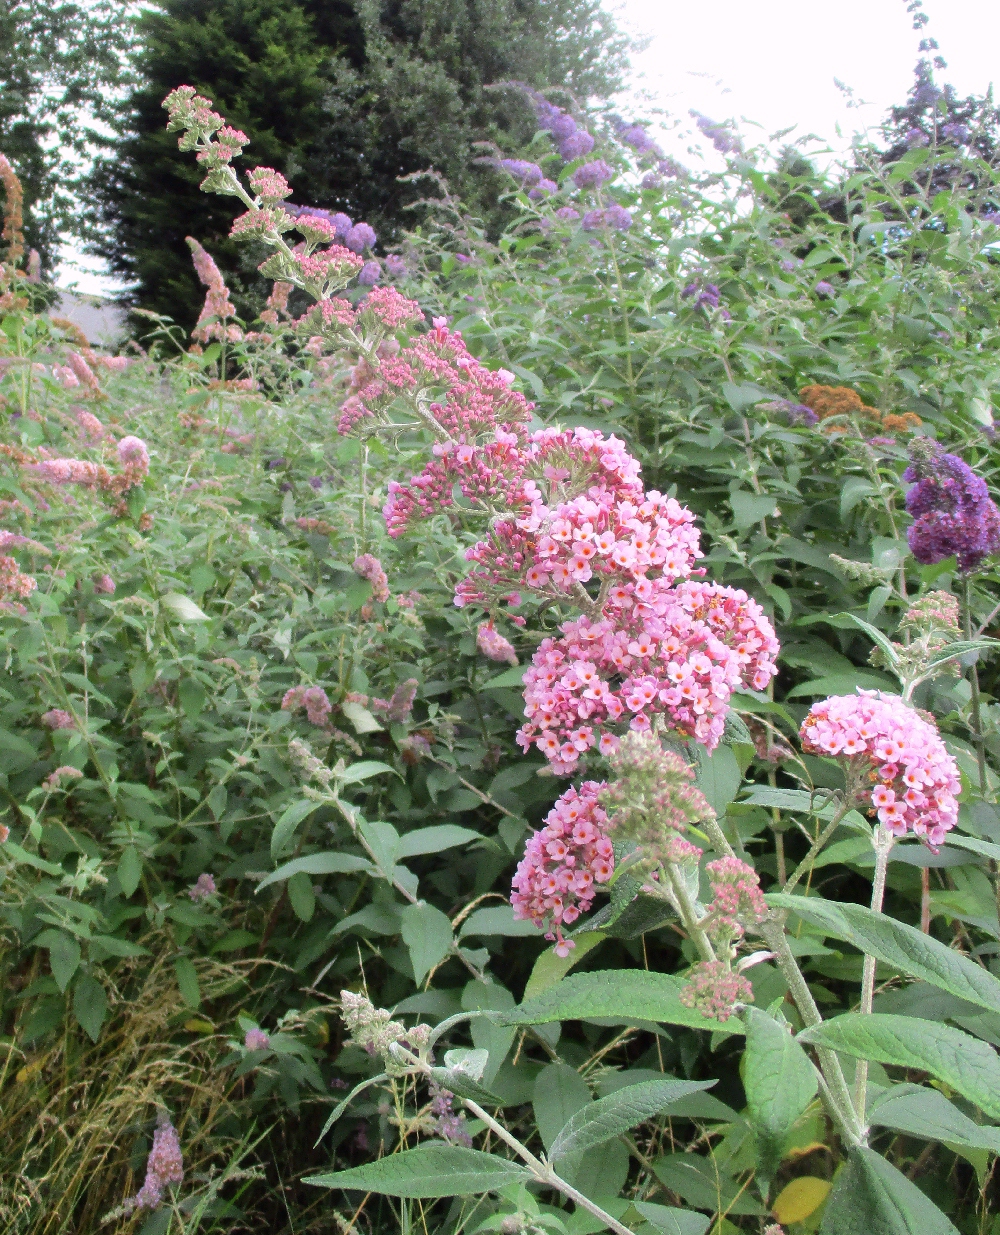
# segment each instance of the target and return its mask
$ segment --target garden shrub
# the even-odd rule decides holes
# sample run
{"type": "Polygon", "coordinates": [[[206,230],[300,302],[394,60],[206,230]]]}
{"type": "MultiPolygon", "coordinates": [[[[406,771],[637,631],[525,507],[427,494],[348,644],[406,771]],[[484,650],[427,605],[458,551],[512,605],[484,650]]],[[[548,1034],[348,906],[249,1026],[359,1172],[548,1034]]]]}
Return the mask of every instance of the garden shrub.
{"type": "Polygon", "coordinates": [[[699,119],[728,160],[722,176],[693,175],[666,160],[641,126],[618,124],[601,135],[535,94],[540,133],[519,159],[500,159],[519,219],[495,241],[449,196],[374,281],[332,217],[286,208],[283,176],[260,167],[243,182],[231,166],[245,140],[188,87],[168,97],[169,124],[215,191],[243,203],[232,233],[262,244],[273,295],[254,330],[237,321],[212,256],[191,244],[208,297],[191,347],[161,322],[146,351],[106,358],[28,304],[29,284],[16,259],[3,267],[3,595],[4,1017],[8,1140],[22,1145],[62,1118],[70,1147],[17,1158],[25,1184],[7,1204],[15,1231],[110,1219],[150,1231],[253,1228],[255,1222],[463,1231],[990,1231],[997,1130],[997,717],[993,665],[998,513],[990,495],[995,284],[992,170],[983,162],[930,198],[937,161],[970,157],[947,134],[837,182],[699,119]],[[69,1095],[87,1077],[94,1097],[82,1117],[69,1095]]]}

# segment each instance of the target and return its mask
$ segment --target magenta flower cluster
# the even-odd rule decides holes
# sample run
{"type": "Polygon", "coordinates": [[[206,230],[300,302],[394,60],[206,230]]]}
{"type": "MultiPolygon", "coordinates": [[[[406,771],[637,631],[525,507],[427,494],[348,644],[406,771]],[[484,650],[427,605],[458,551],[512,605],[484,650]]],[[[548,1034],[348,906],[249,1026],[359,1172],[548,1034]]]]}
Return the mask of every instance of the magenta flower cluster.
{"type": "Polygon", "coordinates": [[[326,726],[332,707],[325,690],[319,686],[307,687],[300,685],[289,689],[283,697],[280,709],[294,713],[304,707],[309,723],[321,728],[326,726]]]}
{"type": "Polygon", "coordinates": [[[576,944],[562,937],[562,926],[570,924],[591,907],[597,885],[609,882],[614,870],[614,849],[606,833],[607,815],[597,800],[606,786],[603,782],[585,781],[578,790],[570,788],[561,795],[546,818],[544,827],[530,838],[514,877],[511,899],[515,918],[532,920],[539,927],[550,926],[546,938],[556,940],[556,954],[565,957],[576,944]]]}
{"type": "Polygon", "coordinates": [[[514,648],[508,639],[495,630],[491,620],[479,625],[477,629],[477,648],[481,654],[494,661],[505,662],[512,666],[516,666],[519,662],[514,648]]]}
{"type": "Polygon", "coordinates": [[[802,724],[800,733],[805,751],[844,760],[855,777],[859,800],[868,802],[870,814],[898,837],[911,832],[936,847],[957,822],[958,808],[956,797],[962,787],[956,762],[946,749],[935,726],[897,696],[861,690],[855,695],[830,698],[814,705],[802,724]]]}

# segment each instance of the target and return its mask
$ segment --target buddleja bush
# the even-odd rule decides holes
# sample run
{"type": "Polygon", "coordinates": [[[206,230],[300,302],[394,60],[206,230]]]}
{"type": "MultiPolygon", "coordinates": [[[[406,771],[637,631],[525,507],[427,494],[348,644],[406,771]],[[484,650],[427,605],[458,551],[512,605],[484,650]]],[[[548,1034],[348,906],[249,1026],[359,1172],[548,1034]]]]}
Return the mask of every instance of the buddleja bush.
{"type": "MultiPolygon", "coordinates": [[[[90,361],[17,303],[23,278],[7,267],[11,486],[39,538],[9,532],[5,582],[13,646],[3,740],[23,758],[12,774],[7,914],[17,986],[15,1054],[43,1041],[69,1008],[92,1039],[144,964],[140,949],[169,952],[183,1000],[174,1031],[235,1033],[217,1064],[232,1077],[234,1111],[249,1118],[276,1089],[348,1169],[306,1178],[377,1226],[417,1222],[441,1230],[794,1230],[989,1231],[991,1157],[998,1149],[995,1026],[1000,984],[989,968],[996,911],[991,709],[971,662],[996,646],[981,632],[1000,520],[982,478],[925,432],[929,426],[970,458],[984,368],[915,337],[908,370],[946,376],[947,396],[899,401],[899,365],[846,257],[816,259],[819,302],[752,261],[780,210],[812,193],[754,168],[719,126],[701,125],[742,160],[727,182],[666,191],[655,181],[672,170],[640,130],[621,135],[658,167],[629,198],[575,119],[537,99],[563,187],[528,160],[511,160],[529,227],[491,247],[459,218],[465,264],[434,258],[413,288],[435,316],[393,288],[349,289],[362,264],[323,215],[285,211],[282,177],[257,168],[247,189],[230,165],[245,141],[187,87],[167,99],[171,127],[207,170],[206,188],[243,201],[233,232],[263,243],[275,289],[261,332],[242,331],[207,254],[194,251],[209,297],[199,328],[205,348],[162,371],[181,413],[132,404],[139,361],[105,393],[90,361]],[[233,992],[193,1014],[209,953],[231,957],[233,992]],[[73,378],[112,414],[63,410],[73,378]],[[445,319],[468,294],[481,300],[466,322],[445,319]],[[821,622],[843,635],[837,647],[809,631],[821,622]],[[949,946],[930,930],[937,917],[955,930],[949,946]],[[286,307],[303,292],[313,305],[296,319],[286,307]],[[719,202],[735,182],[748,201],[719,202]]],[[[883,202],[883,243],[862,254],[855,230],[811,213],[782,251],[791,267],[839,239],[893,314],[949,272],[970,305],[978,269],[985,338],[992,310],[978,224],[937,268],[938,241],[988,203],[988,188],[955,190],[955,215],[914,213],[921,173],[912,158],[883,202]]],[[[193,1227],[206,1207],[180,1161],[186,1133],[159,1119],[143,1185],[125,1209],[193,1227]]]]}

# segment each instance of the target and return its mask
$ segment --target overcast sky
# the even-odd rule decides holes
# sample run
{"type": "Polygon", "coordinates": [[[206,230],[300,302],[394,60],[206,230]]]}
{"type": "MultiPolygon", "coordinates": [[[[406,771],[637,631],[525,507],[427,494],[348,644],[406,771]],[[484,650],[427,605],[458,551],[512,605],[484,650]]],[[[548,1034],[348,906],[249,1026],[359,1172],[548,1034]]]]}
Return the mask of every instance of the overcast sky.
{"type": "MultiPolygon", "coordinates": [[[[939,83],[951,82],[961,94],[982,94],[1000,73],[1000,0],[924,0],[923,10],[931,20],[922,32],[915,32],[903,0],[722,0],[607,0],[630,31],[651,37],[648,49],[635,55],[633,91],[648,91],[662,107],[683,117],[689,131],[691,107],[718,120],[744,117],[770,133],[796,124],[798,134],[815,133],[838,152],[849,146],[851,134],[879,124],[889,106],[906,99],[921,37],[935,37],[949,66],[938,74],[939,83]],[[852,109],[834,78],[849,86],[866,105],[852,109]]],[[[59,281],[64,286],[75,280],[84,292],[110,290],[114,285],[98,274],[65,265],[59,281]]],[[[643,118],[644,107],[637,99],[633,104],[636,118],[643,118]]],[[[82,266],[95,268],[94,260],[83,258],[82,266]]]]}
{"type": "Polygon", "coordinates": [[[937,74],[938,83],[950,82],[961,95],[983,92],[1000,74],[1000,3],[996,0],[924,0],[923,11],[930,20],[921,32],[915,32],[904,0],[837,0],[821,4],[814,0],[713,0],[699,4],[681,0],[609,0],[626,28],[651,38],[647,51],[634,55],[635,88],[653,93],[662,106],[685,117],[691,107],[718,120],[744,117],[763,126],[765,134],[797,124],[796,134],[816,133],[838,151],[849,146],[851,133],[877,125],[890,105],[903,102],[911,84],[920,38],[935,37],[948,67],[937,74]],[[833,79],[843,81],[866,106],[851,108],[833,79]]]}

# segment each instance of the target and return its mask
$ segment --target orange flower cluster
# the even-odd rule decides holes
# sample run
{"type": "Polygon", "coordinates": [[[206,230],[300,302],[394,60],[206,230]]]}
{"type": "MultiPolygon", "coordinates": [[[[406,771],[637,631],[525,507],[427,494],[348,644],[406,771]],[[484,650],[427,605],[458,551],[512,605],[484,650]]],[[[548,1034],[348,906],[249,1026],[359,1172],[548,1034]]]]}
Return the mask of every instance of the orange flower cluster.
{"type": "MultiPolygon", "coordinates": [[[[921,426],[922,422],[916,414],[909,412],[899,414],[889,413],[883,414],[875,408],[865,405],[857,392],[845,386],[834,387],[817,384],[805,386],[799,390],[799,396],[803,403],[814,411],[821,421],[833,418],[858,418],[869,426],[873,424],[888,432],[908,432],[921,426]]],[[[832,430],[834,426],[829,426],[827,431],[832,430]]]]}

